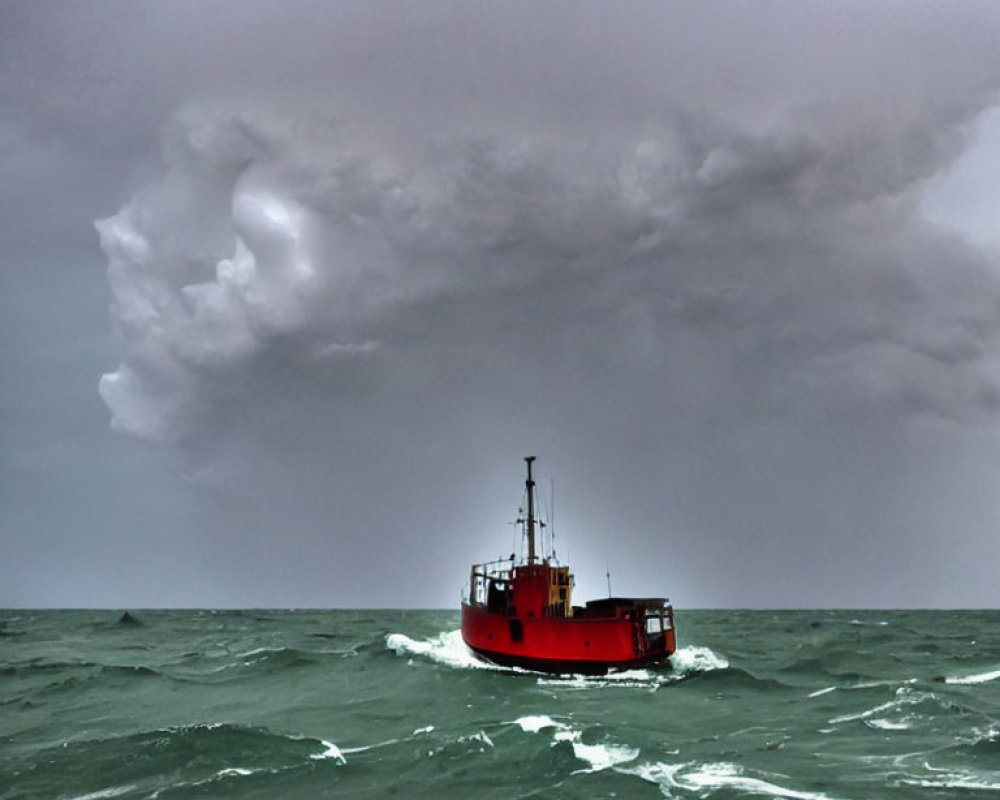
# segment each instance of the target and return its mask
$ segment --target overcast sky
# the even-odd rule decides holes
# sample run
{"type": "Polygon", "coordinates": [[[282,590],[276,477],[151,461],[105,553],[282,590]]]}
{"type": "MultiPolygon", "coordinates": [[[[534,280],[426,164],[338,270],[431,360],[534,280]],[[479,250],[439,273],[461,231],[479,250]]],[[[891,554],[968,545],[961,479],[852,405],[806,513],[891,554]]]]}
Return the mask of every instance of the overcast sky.
{"type": "Polygon", "coordinates": [[[606,565],[616,594],[669,595],[678,607],[998,607],[1000,596],[1000,111],[1000,7],[992,2],[337,2],[7,2],[0,9],[0,606],[456,607],[471,563],[509,554],[523,486],[523,455],[536,455],[539,486],[555,490],[557,551],[575,569],[579,601],[606,593],[606,565]]]}

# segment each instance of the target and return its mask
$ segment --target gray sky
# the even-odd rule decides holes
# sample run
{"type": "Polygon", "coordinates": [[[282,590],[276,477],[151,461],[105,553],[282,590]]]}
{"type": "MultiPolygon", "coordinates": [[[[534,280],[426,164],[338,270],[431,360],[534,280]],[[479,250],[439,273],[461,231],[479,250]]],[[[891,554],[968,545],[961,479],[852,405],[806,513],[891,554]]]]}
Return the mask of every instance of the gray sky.
{"type": "Polygon", "coordinates": [[[556,483],[558,553],[575,568],[579,599],[602,594],[607,563],[616,593],[668,594],[678,607],[997,607],[1000,513],[1000,111],[1000,10],[995,3],[472,3],[6,2],[0,9],[0,437],[0,606],[456,606],[469,563],[510,553],[526,454],[538,455],[539,484],[556,483]]]}

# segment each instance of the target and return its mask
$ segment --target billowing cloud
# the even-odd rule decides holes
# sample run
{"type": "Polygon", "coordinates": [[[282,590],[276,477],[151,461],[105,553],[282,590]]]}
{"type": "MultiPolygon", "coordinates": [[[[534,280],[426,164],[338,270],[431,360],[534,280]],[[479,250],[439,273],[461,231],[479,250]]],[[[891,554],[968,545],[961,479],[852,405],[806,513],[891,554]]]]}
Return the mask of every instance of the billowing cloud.
{"type": "Polygon", "coordinates": [[[369,360],[419,358],[429,376],[442,369],[456,346],[516,358],[525,371],[550,361],[589,361],[596,376],[588,390],[602,396],[611,386],[658,387],[668,407],[688,401],[695,413],[769,406],[769,413],[866,410],[971,421],[992,412],[1000,396],[995,361],[998,290],[995,273],[978,253],[923,223],[917,209],[920,181],[953,152],[957,122],[931,120],[925,132],[895,131],[897,138],[921,137],[925,152],[911,165],[884,162],[882,139],[863,151],[854,136],[825,139],[794,123],[768,135],[680,118],[657,137],[608,142],[598,152],[551,137],[507,135],[429,138],[403,154],[368,147],[361,132],[328,116],[282,108],[190,107],[176,117],[165,136],[166,175],[99,226],[114,295],[113,318],[125,352],[121,367],[101,380],[116,428],[145,437],[181,439],[245,389],[248,377],[276,359],[305,372],[365,371],[369,360]],[[680,374],[680,392],[666,391],[680,374]]]}
{"type": "MultiPolygon", "coordinates": [[[[961,154],[1000,86],[990,13],[941,20],[928,9],[810,9],[776,3],[770,16],[733,7],[691,7],[668,25],[655,6],[579,28],[553,5],[538,9],[530,25],[501,9],[482,8],[483,18],[422,16],[380,21],[318,66],[306,48],[291,48],[279,74],[307,76],[280,102],[274,84],[212,78],[210,96],[176,110],[162,134],[163,168],[115,215],[97,223],[113,292],[112,317],[122,361],[99,385],[117,430],[179,446],[194,480],[300,505],[302,521],[332,514],[341,538],[363,518],[373,531],[357,549],[398,538],[403,511],[360,509],[373,481],[390,487],[399,504],[429,491],[454,463],[483,464],[538,450],[562,465],[581,486],[598,486],[601,469],[617,469],[616,486],[635,483],[629,519],[637,540],[654,547],[668,527],[677,552],[719,585],[746,585],[739,568],[752,563],[767,575],[815,550],[845,526],[869,565],[897,547],[927,547],[939,531],[919,510],[944,452],[961,461],[973,430],[994,430],[1000,396],[997,350],[1000,291],[995,256],[924,220],[920,207],[924,187],[961,154]],[[367,36],[399,44],[393,56],[365,61],[367,36]],[[709,540],[747,531],[727,549],[709,540]],[[600,452],[601,467],[577,466],[600,452]]],[[[817,586],[832,587],[858,556],[844,549],[811,569],[817,586]]],[[[465,490],[490,482],[472,467],[456,481],[465,490]]],[[[455,523],[435,528],[431,544],[454,537],[455,523]]],[[[757,603],[779,597],[758,584],[757,603]]]]}

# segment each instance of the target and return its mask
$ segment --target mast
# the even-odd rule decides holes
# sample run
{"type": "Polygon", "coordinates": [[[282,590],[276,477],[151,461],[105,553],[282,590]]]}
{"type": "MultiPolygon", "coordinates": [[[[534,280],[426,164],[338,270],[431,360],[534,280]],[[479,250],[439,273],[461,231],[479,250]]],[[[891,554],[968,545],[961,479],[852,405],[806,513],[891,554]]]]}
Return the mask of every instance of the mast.
{"type": "Polygon", "coordinates": [[[532,478],[532,463],[536,457],[534,456],[524,457],[527,464],[527,477],[526,481],[527,499],[527,530],[529,550],[528,553],[528,564],[531,565],[535,563],[536,556],[535,549],[535,528],[534,505],[534,488],[535,484],[532,478]]]}

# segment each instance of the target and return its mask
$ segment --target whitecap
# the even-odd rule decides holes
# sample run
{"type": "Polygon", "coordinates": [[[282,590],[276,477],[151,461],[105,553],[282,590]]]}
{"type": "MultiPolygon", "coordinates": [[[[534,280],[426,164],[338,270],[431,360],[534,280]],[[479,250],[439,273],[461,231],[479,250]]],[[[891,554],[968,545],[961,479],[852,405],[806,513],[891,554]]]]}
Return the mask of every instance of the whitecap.
{"type": "Polygon", "coordinates": [[[234,656],[237,658],[246,658],[263,654],[274,654],[279,653],[285,650],[285,648],[278,648],[260,647],[234,656]]]}
{"type": "Polygon", "coordinates": [[[950,684],[958,684],[963,685],[984,683],[992,681],[1000,678],[1000,670],[964,676],[950,677],[945,677],[945,683],[950,684]]]}
{"type": "Polygon", "coordinates": [[[477,741],[490,748],[494,748],[495,746],[493,742],[484,730],[479,730],[477,733],[466,736],[462,736],[458,738],[458,742],[470,742],[477,741]]]}
{"type": "Polygon", "coordinates": [[[249,769],[234,767],[236,768],[226,768],[217,772],[214,777],[221,778],[235,776],[247,776],[252,775],[254,771],[249,769]]]}
{"type": "Polygon", "coordinates": [[[907,686],[902,686],[896,689],[894,699],[860,712],[838,716],[827,721],[834,726],[845,722],[860,721],[869,727],[885,730],[905,730],[913,727],[913,722],[928,718],[927,705],[940,707],[943,701],[932,692],[919,691],[907,686]],[[918,707],[924,706],[923,711],[918,707]]]}
{"type": "Polygon", "coordinates": [[[635,688],[654,689],[663,684],[678,678],[668,673],[656,673],[646,670],[627,670],[602,675],[565,674],[546,677],[539,677],[537,681],[538,685],[574,689],[589,689],[610,686],[621,688],[635,688]]]}
{"type": "Polygon", "coordinates": [[[690,645],[679,649],[669,658],[676,673],[682,676],[692,672],[698,673],[729,668],[728,660],[707,647],[690,645]]]}
{"type": "Polygon", "coordinates": [[[840,715],[827,721],[831,724],[836,724],[867,719],[877,714],[896,709],[906,701],[893,700],[863,711],[851,714],[840,715]]]}
{"type": "Polygon", "coordinates": [[[340,764],[347,764],[346,759],[340,749],[337,745],[321,739],[321,744],[327,749],[321,753],[313,754],[309,757],[316,760],[329,759],[333,759],[340,764]]]}
{"type": "Polygon", "coordinates": [[[572,746],[574,754],[577,758],[590,764],[589,768],[583,772],[596,772],[625,763],[632,761],[639,755],[639,749],[628,745],[608,744],[586,744],[581,741],[582,731],[565,729],[557,732],[553,738],[555,744],[561,741],[568,741],[572,746]]]}
{"type": "Polygon", "coordinates": [[[512,723],[519,725],[523,731],[527,732],[536,733],[545,728],[552,728],[563,729],[567,727],[561,723],[557,722],[547,715],[531,715],[519,718],[512,723]]]}
{"type": "Polygon", "coordinates": [[[386,638],[386,646],[400,655],[404,654],[419,655],[448,666],[459,668],[470,668],[494,670],[504,670],[502,668],[479,659],[466,645],[462,639],[460,629],[441,633],[436,636],[419,641],[400,633],[389,634],[386,638]]]}
{"type": "Polygon", "coordinates": [[[127,793],[136,787],[134,784],[121,786],[113,787],[81,795],[74,796],[67,800],[100,800],[100,798],[107,798],[119,796],[127,793]]]}
{"type": "Polygon", "coordinates": [[[690,645],[679,649],[670,657],[671,670],[667,671],[658,671],[643,669],[625,670],[597,676],[578,675],[567,675],[539,678],[539,685],[560,686],[566,688],[585,689],[608,686],[624,688],[640,688],[655,689],[662,685],[683,679],[692,674],[699,674],[729,667],[729,661],[707,647],[690,645]]]}
{"type": "Polygon", "coordinates": [[[361,753],[383,747],[391,746],[400,743],[401,740],[397,739],[390,739],[387,740],[368,745],[364,745],[351,748],[345,747],[339,749],[342,755],[361,753]]]}
{"type": "Polygon", "coordinates": [[[912,727],[908,717],[904,717],[903,721],[894,721],[882,718],[870,719],[865,720],[865,724],[873,728],[884,730],[906,730],[912,727]]]}
{"type": "Polygon", "coordinates": [[[898,779],[899,784],[929,788],[939,788],[973,790],[1000,790],[1000,777],[996,772],[980,773],[973,771],[956,772],[932,767],[925,762],[924,766],[929,770],[937,774],[933,777],[914,777],[908,776],[898,779]]]}
{"type": "Polygon", "coordinates": [[[667,796],[672,796],[671,788],[694,792],[725,788],[775,798],[788,798],[792,800],[833,800],[829,795],[787,788],[763,779],[747,776],[739,766],[723,762],[699,764],[692,762],[680,764],[667,764],[663,763],[643,764],[627,772],[658,785],[667,796]]]}
{"type": "Polygon", "coordinates": [[[547,715],[531,715],[518,718],[513,724],[520,726],[523,731],[534,734],[546,729],[555,729],[550,746],[555,746],[561,742],[568,742],[572,746],[575,757],[589,764],[588,768],[578,772],[595,772],[633,761],[639,754],[639,748],[611,743],[589,744],[582,742],[582,731],[573,729],[547,715]]]}

